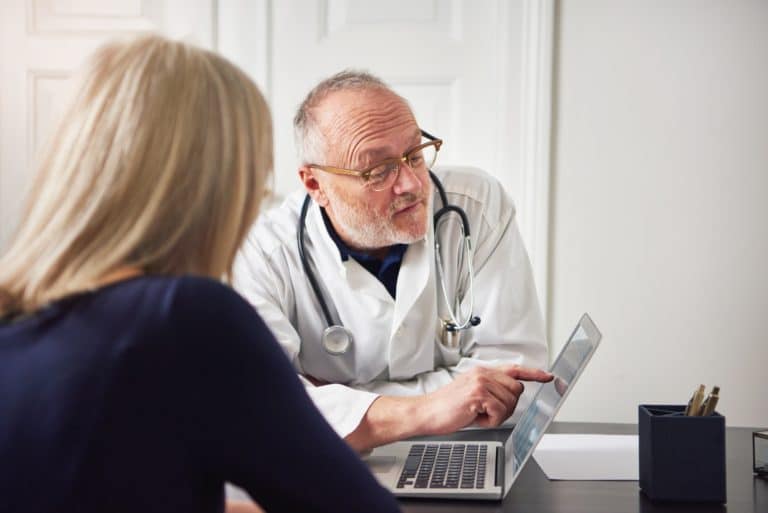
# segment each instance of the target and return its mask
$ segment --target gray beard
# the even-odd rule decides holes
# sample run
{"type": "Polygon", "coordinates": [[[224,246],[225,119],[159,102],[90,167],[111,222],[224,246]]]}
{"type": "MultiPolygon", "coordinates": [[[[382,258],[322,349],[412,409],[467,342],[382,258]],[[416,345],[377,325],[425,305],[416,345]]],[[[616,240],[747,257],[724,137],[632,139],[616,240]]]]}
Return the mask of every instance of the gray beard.
{"type": "MultiPolygon", "coordinates": [[[[325,192],[332,205],[333,213],[333,222],[338,225],[336,230],[343,232],[349,240],[345,240],[349,245],[362,250],[374,250],[398,244],[411,244],[425,238],[428,222],[425,216],[423,229],[416,233],[411,230],[397,229],[388,217],[386,222],[376,222],[377,214],[370,208],[368,204],[364,204],[362,209],[358,210],[338,196],[335,190],[327,188],[325,192]]],[[[404,201],[399,205],[393,203],[392,213],[405,204],[412,203],[415,197],[404,197],[404,201]]],[[[428,194],[427,212],[432,212],[432,194],[428,194]]]]}

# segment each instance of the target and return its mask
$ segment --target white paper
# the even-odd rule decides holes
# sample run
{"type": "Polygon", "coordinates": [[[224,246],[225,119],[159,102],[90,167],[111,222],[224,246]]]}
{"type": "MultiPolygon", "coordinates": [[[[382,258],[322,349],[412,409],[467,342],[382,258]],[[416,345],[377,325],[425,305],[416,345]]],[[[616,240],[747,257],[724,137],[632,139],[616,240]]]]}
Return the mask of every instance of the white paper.
{"type": "Polygon", "coordinates": [[[638,450],[638,435],[553,434],[545,434],[532,455],[550,480],[638,480],[639,469],[638,450]]]}

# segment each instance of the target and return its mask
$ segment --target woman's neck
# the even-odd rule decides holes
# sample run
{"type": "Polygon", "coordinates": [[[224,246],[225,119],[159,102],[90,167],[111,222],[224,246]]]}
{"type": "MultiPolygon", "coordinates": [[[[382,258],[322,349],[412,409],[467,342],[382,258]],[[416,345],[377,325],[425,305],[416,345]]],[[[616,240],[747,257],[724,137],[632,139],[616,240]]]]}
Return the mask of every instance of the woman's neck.
{"type": "Polygon", "coordinates": [[[114,270],[101,277],[95,284],[94,288],[99,288],[144,274],[142,270],[136,267],[125,266],[114,270]]]}

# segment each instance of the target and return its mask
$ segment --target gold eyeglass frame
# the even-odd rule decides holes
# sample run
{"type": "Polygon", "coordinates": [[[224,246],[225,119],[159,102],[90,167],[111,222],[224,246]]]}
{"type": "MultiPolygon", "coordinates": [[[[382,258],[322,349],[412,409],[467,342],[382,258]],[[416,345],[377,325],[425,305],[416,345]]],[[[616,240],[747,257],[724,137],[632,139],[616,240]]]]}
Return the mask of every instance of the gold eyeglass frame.
{"type": "Polygon", "coordinates": [[[340,175],[353,176],[361,178],[364,184],[368,183],[370,179],[372,171],[381,166],[392,163],[398,165],[395,181],[399,175],[400,169],[403,163],[410,165],[408,162],[410,155],[423,149],[430,146],[435,146],[435,157],[432,163],[427,164],[428,169],[436,161],[437,155],[442,145],[443,141],[422,130],[420,135],[429,140],[405,151],[402,156],[390,158],[376,163],[375,165],[369,167],[364,170],[353,170],[339,167],[311,164],[307,167],[319,169],[328,173],[340,175]]]}

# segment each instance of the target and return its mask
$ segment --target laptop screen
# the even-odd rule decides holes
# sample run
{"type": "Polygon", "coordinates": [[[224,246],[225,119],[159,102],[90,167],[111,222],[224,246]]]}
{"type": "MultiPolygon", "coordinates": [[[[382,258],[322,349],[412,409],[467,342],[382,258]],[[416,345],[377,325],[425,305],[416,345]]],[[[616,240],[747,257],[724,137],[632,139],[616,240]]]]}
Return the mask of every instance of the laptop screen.
{"type": "Polygon", "coordinates": [[[591,357],[600,341],[601,335],[588,315],[584,314],[549,371],[556,376],[551,382],[541,385],[531,404],[521,417],[505,445],[505,483],[504,494],[508,492],[521,469],[533,451],[591,357]]]}

